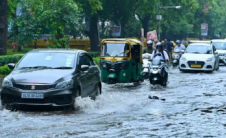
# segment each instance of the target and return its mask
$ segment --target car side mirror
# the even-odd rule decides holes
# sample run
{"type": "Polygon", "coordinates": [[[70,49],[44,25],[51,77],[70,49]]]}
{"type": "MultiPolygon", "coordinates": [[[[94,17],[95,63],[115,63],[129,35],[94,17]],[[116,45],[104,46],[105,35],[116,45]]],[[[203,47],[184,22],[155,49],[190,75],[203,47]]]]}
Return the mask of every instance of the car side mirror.
{"type": "Polygon", "coordinates": [[[214,54],[218,54],[217,50],[216,52],[215,50],[214,54]]]}
{"type": "Polygon", "coordinates": [[[15,64],[13,63],[9,63],[8,66],[9,69],[14,69],[15,68],[15,64]]]}
{"type": "Polygon", "coordinates": [[[89,68],[89,66],[87,65],[82,65],[80,70],[83,71],[87,71],[89,68]]]}

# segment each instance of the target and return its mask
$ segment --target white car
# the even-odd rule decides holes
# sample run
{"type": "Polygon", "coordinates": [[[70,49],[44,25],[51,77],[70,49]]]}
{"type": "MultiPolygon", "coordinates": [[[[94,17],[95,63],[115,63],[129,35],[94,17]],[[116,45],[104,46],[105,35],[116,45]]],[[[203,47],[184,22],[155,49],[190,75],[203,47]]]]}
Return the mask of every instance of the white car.
{"type": "Polygon", "coordinates": [[[226,40],[224,39],[213,39],[215,40],[211,40],[211,44],[215,46],[217,52],[218,52],[220,60],[220,63],[226,64],[226,40]]]}
{"type": "Polygon", "coordinates": [[[182,71],[191,70],[203,71],[207,71],[211,72],[219,69],[219,56],[215,49],[213,45],[205,43],[191,43],[193,44],[189,44],[185,52],[180,59],[179,65],[179,69],[182,71]]]}

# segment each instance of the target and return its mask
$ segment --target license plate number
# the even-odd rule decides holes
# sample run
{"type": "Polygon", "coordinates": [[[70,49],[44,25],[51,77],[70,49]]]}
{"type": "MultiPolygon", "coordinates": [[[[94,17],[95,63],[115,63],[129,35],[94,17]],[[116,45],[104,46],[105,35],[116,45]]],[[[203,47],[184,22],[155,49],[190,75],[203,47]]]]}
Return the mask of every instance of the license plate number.
{"type": "Polygon", "coordinates": [[[201,65],[191,65],[192,68],[201,68],[201,65]]]}
{"type": "Polygon", "coordinates": [[[22,93],[21,96],[21,98],[28,99],[44,99],[44,94],[40,94],[30,93],[22,93]]]}
{"type": "Polygon", "coordinates": [[[117,62],[117,59],[112,59],[109,61],[113,62],[117,62]]]}

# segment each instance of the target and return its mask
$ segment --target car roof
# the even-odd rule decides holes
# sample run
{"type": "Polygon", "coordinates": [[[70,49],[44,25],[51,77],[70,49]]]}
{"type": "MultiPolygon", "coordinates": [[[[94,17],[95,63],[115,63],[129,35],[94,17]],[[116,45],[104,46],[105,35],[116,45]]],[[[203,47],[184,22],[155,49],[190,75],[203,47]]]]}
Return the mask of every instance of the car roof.
{"type": "Polygon", "coordinates": [[[76,54],[77,53],[82,53],[87,51],[76,49],[33,49],[33,50],[29,52],[33,53],[44,52],[59,53],[72,53],[76,54]]]}
{"type": "Polygon", "coordinates": [[[131,44],[138,44],[142,46],[143,46],[141,42],[142,41],[136,40],[138,39],[128,38],[106,38],[108,39],[103,39],[101,43],[108,42],[112,42],[123,41],[127,42],[131,44]]]}
{"type": "Polygon", "coordinates": [[[226,42],[226,40],[224,39],[215,39],[211,40],[211,42],[226,42]]]}
{"type": "Polygon", "coordinates": [[[192,43],[188,45],[192,45],[205,46],[212,46],[210,44],[206,43],[192,43]]]}
{"type": "Polygon", "coordinates": [[[210,44],[211,42],[212,41],[207,41],[195,40],[191,40],[189,41],[190,45],[192,43],[205,43],[210,44]]]}

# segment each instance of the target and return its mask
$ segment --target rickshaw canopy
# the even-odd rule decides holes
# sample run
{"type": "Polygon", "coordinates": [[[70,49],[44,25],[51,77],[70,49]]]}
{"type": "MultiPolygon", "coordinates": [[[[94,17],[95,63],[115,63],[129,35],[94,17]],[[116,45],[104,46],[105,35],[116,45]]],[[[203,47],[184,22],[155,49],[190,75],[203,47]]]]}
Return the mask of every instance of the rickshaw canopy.
{"type": "Polygon", "coordinates": [[[101,50],[102,48],[105,43],[125,43],[129,44],[130,48],[132,46],[136,47],[139,46],[140,52],[140,59],[142,63],[143,46],[143,45],[139,40],[130,38],[111,38],[109,39],[103,39],[101,42],[101,50]]]}

